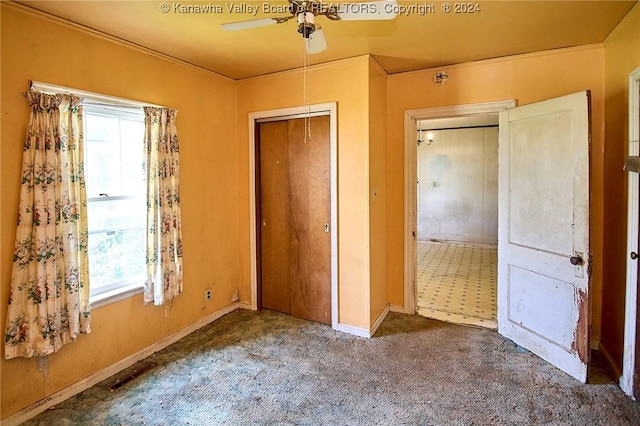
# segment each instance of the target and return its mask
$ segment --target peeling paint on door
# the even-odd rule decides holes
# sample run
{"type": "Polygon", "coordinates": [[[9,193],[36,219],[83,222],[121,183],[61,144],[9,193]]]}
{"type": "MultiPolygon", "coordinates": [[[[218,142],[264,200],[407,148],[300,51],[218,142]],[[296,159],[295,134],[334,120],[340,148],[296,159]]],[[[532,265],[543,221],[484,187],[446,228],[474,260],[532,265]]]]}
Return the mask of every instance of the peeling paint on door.
{"type": "Polygon", "coordinates": [[[578,315],[577,325],[574,334],[571,348],[577,353],[579,357],[584,363],[588,363],[590,359],[590,348],[588,339],[584,338],[588,335],[588,300],[587,293],[581,289],[577,289],[575,296],[575,304],[578,315]]]}

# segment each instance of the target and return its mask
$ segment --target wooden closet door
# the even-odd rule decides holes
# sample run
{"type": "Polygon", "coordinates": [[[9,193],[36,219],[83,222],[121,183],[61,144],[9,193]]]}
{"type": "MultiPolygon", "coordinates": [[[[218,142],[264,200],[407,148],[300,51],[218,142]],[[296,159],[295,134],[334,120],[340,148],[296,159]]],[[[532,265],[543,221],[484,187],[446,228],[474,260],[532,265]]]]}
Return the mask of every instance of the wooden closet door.
{"type": "Polygon", "coordinates": [[[261,258],[262,306],[298,317],[331,325],[331,276],[330,219],[330,177],[329,116],[311,117],[311,134],[305,142],[305,119],[260,123],[261,226],[261,258]]]}
{"type": "Polygon", "coordinates": [[[291,311],[293,316],[331,325],[331,303],[330,232],[326,227],[330,226],[330,161],[329,138],[329,116],[311,117],[311,134],[305,142],[305,119],[289,120],[289,156],[290,200],[290,251],[291,311]]]}
{"type": "Polygon", "coordinates": [[[287,121],[260,123],[260,191],[261,215],[260,219],[262,307],[290,314],[291,306],[289,271],[289,170],[288,125],[287,121]]]}

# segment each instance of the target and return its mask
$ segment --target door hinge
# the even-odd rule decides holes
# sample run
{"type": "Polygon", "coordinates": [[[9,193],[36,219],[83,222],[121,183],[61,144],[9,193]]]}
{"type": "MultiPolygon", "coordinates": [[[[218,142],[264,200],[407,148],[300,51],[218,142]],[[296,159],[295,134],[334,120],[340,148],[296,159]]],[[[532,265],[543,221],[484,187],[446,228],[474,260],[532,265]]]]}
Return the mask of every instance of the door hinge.
{"type": "Polygon", "coordinates": [[[591,254],[590,253],[588,257],[587,270],[587,279],[590,279],[591,277],[593,262],[593,255],[591,254]]]}
{"type": "Polygon", "coordinates": [[[416,234],[416,232],[414,231],[412,231],[412,236],[415,240],[416,234]]]}

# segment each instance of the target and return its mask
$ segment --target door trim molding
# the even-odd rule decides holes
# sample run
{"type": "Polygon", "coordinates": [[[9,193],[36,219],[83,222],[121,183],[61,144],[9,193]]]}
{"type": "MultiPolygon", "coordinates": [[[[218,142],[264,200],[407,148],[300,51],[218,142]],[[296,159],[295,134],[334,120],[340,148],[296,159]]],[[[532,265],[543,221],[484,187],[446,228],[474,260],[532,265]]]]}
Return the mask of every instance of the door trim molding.
{"type": "MultiPolygon", "coordinates": [[[[626,280],[625,319],[623,357],[623,371],[619,385],[627,395],[633,396],[633,379],[636,356],[636,317],[638,305],[637,297],[638,281],[638,263],[627,258],[626,280]]],[[[629,85],[628,152],[629,156],[640,156],[639,138],[640,132],[638,121],[640,114],[640,67],[629,74],[629,85]]],[[[634,173],[628,173],[628,205],[627,228],[627,254],[633,251],[638,252],[638,240],[639,236],[638,221],[640,213],[639,207],[640,191],[638,179],[638,175],[634,173]]]]}
{"type": "Polygon", "coordinates": [[[256,190],[255,125],[260,122],[300,118],[308,116],[328,115],[330,119],[330,184],[331,216],[330,236],[331,242],[331,304],[332,328],[336,329],[338,325],[338,258],[337,181],[337,102],[327,103],[254,112],[250,113],[248,118],[249,134],[249,197],[250,219],[250,275],[251,297],[251,309],[257,310],[257,267],[256,190]]]}
{"type": "Polygon", "coordinates": [[[405,110],[404,115],[404,242],[404,313],[411,314],[416,314],[416,296],[415,291],[417,258],[414,233],[417,232],[417,190],[416,186],[417,178],[417,146],[415,137],[417,130],[417,120],[443,118],[449,118],[476,115],[498,114],[500,111],[517,106],[514,99],[500,101],[451,106],[405,110]]]}

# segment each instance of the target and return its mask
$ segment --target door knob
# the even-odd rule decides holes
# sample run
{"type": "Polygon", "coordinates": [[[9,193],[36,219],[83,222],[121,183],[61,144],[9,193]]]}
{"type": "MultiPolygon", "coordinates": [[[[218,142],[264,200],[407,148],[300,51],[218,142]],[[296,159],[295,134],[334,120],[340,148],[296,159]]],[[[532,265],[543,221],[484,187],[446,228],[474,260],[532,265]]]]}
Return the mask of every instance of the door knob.
{"type": "Polygon", "coordinates": [[[581,265],[584,263],[582,257],[578,256],[572,256],[570,259],[570,263],[573,265],[581,265]]]}
{"type": "Polygon", "coordinates": [[[633,260],[634,260],[638,259],[638,255],[637,253],[632,251],[630,254],[630,258],[633,260]]]}

